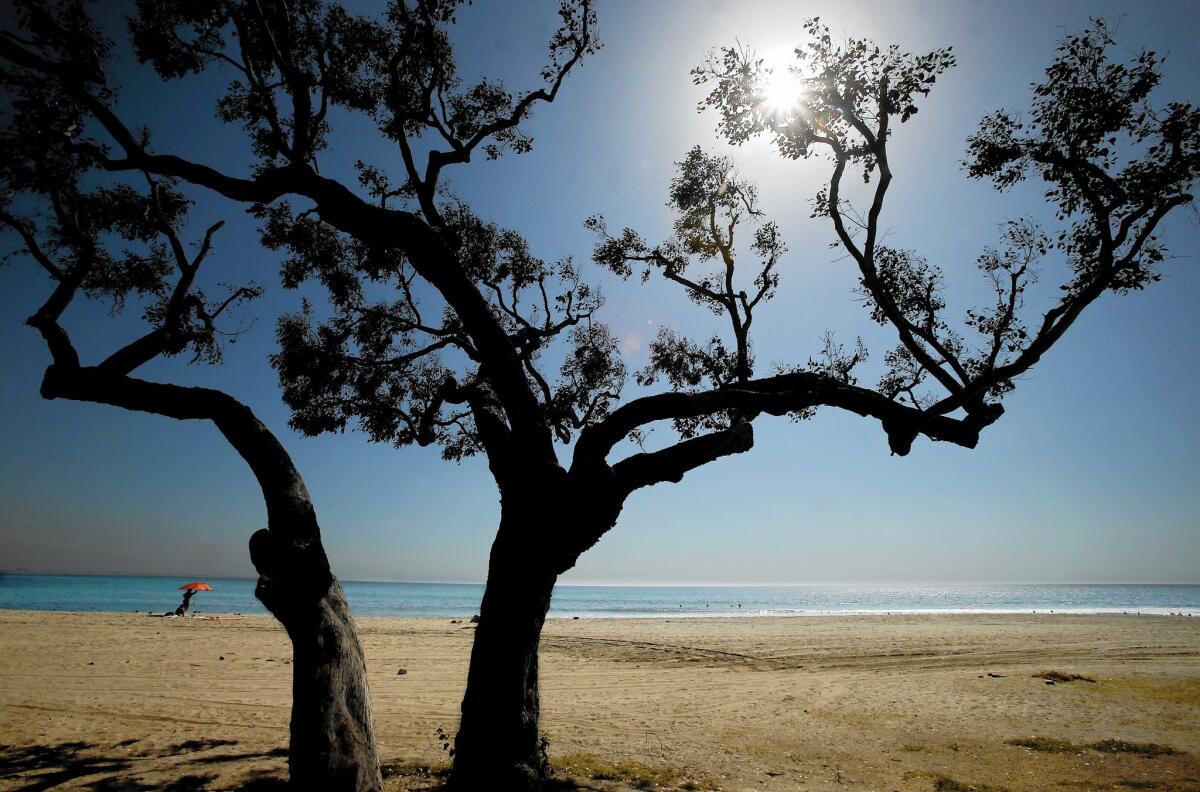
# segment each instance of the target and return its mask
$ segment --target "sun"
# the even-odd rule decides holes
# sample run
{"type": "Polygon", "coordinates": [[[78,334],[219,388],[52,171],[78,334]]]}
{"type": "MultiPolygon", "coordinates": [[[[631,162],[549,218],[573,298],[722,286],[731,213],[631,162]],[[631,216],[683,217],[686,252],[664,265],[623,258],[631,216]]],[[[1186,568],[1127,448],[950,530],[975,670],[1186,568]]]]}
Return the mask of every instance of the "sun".
{"type": "Polygon", "coordinates": [[[801,103],[802,90],[799,79],[789,70],[785,68],[778,68],[765,75],[762,92],[762,107],[770,115],[776,118],[784,119],[797,111],[801,103]]]}

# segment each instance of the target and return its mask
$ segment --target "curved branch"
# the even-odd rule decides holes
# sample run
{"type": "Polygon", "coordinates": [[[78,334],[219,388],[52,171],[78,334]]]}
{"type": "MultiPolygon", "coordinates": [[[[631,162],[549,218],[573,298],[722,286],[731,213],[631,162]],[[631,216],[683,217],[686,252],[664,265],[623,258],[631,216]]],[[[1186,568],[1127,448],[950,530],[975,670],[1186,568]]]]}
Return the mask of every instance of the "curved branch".
{"type": "Polygon", "coordinates": [[[21,238],[28,253],[54,279],[60,281],[65,279],[66,273],[51,260],[41,248],[35,235],[26,225],[13,215],[6,211],[0,210],[0,222],[12,228],[21,238]]]}
{"type": "Polygon", "coordinates": [[[273,529],[300,533],[288,539],[310,541],[318,538],[315,517],[306,487],[285,449],[249,407],[223,392],[211,389],[150,382],[103,370],[98,367],[74,367],[56,362],[47,368],[41,387],[41,395],[48,399],[60,398],[106,404],[134,411],[151,413],[182,420],[211,420],[251,468],[261,486],[273,529]]]}
{"type": "MultiPolygon", "coordinates": [[[[872,144],[880,171],[880,178],[869,213],[867,225],[867,238],[864,249],[858,247],[847,229],[839,207],[841,182],[848,160],[845,150],[836,140],[827,140],[835,156],[835,168],[830,180],[827,210],[840,241],[858,265],[863,278],[863,285],[870,293],[899,334],[901,341],[924,367],[952,394],[962,390],[966,375],[961,365],[933,333],[925,333],[906,319],[885,290],[880,287],[874,259],[878,219],[891,176],[887,163],[885,144],[872,144]],[[953,367],[964,382],[957,380],[938,363],[917,340],[917,335],[927,343],[953,367]]],[[[859,119],[856,124],[862,126],[860,132],[872,142],[876,139],[859,119]]]]}
{"type": "Polygon", "coordinates": [[[695,393],[670,392],[639,398],[616,409],[607,418],[583,430],[575,449],[573,467],[584,467],[603,462],[614,446],[631,432],[647,424],[662,420],[694,417],[729,410],[738,410],[747,414],[764,413],[777,416],[821,406],[834,407],[880,420],[887,434],[892,452],[901,455],[907,454],[917,434],[971,448],[977,444],[980,430],[998,419],[1002,411],[999,407],[961,420],[938,415],[931,416],[920,410],[899,404],[880,393],[810,372],[795,372],[746,382],[737,386],[695,393]]]}
{"type": "Polygon", "coordinates": [[[686,473],[722,457],[748,451],[753,445],[753,430],[750,421],[741,421],[730,428],[682,441],[659,451],[635,454],[611,466],[620,495],[625,496],[639,488],[663,482],[680,482],[686,473]]]}

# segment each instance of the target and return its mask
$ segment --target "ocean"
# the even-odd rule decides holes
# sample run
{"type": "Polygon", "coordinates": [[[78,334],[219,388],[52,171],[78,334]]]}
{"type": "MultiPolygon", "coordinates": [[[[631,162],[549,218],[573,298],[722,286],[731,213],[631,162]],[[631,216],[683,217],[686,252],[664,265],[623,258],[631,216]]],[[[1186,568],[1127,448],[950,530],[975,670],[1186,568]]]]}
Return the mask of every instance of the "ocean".
{"type": "MultiPolygon", "coordinates": [[[[1047,584],[1029,585],[904,584],[896,585],[704,586],[557,586],[553,596],[550,617],[674,617],[905,613],[1123,613],[1200,615],[1200,585],[1047,584]]],[[[162,612],[174,610],[182,597],[177,588],[188,580],[164,577],[52,575],[0,573],[0,609],[126,612],[162,612]]],[[[365,616],[421,616],[468,617],[477,612],[484,586],[477,584],[342,582],[353,614],[365,616]]],[[[207,578],[215,591],[196,594],[191,612],[259,614],[267,612],[253,596],[255,580],[207,578]]]]}

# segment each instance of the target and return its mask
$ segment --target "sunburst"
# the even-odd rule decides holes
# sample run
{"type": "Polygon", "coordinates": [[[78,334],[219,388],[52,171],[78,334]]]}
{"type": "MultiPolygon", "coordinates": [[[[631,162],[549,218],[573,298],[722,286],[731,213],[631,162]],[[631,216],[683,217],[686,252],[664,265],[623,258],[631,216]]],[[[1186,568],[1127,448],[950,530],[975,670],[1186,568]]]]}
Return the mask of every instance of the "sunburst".
{"type": "Polygon", "coordinates": [[[785,119],[798,111],[801,103],[802,91],[799,79],[789,70],[785,68],[778,68],[766,74],[762,89],[762,107],[771,116],[780,119],[785,119]]]}

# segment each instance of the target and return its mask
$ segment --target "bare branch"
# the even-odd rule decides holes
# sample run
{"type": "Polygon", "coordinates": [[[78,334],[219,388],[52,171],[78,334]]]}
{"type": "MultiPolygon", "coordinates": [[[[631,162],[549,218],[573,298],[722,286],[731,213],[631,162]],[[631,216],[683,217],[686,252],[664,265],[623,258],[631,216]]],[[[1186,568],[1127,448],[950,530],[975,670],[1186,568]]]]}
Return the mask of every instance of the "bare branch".
{"type": "Polygon", "coordinates": [[[18,233],[24,243],[26,252],[53,278],[58,281],[63,281],[66,275],[44,252],[32,230],[12,214],[0,209],[0,223],[4,223],[18,233]]]}

